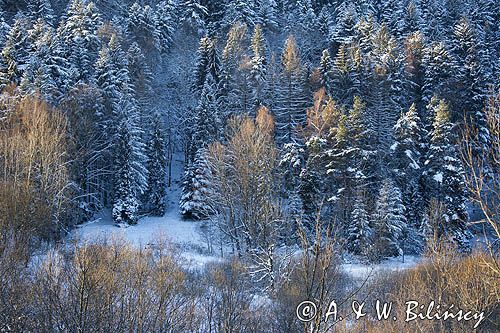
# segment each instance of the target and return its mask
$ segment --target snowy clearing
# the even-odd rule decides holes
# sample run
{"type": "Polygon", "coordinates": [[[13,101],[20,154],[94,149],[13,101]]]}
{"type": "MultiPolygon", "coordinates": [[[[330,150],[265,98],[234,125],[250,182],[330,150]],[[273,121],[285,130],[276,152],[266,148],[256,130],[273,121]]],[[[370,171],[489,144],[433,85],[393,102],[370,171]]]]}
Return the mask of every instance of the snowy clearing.
{"type": "Polygon", "coordinates": [[[154,244],[160,239],[165,239],[172,243],[175,248],[179,250],[181,256],[186,260],[183,266],[195,269],[202,268],[206,263],[221,261],[219,257],[208,255],[206,243],[202,238],[202,234],[200,228],[203,222],[197,221],[183,220],[178,210],[178,205],[180,194],[180,186],[183,168],[182,161],[182,156],[175,156],[172,171],[172,186],[167,188],[168,208],[166,214],[161,217],[144,217],[138,220],[137,225],[125,226],[117,226],[113,221],[110,210],[105,210],[95,216],[93,220],[81,225],[70,234],[69,238],[81,242],[91,242],[103,239],[107,239],[118,237],[125,239],[133,245],[139,247],[147,247],[154,244]]]}

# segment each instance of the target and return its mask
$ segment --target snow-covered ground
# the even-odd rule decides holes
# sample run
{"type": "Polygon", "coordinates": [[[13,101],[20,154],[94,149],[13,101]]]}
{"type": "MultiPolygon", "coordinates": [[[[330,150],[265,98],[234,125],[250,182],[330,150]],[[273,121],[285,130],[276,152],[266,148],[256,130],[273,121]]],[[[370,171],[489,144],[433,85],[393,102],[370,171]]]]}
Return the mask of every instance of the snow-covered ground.
{"type": "Polygon", "coordinates": [[[183,159],[181,155],[175,156],[172,171],[172,186],[167,189],[168,208],[166,214],[161,217],[144,217],[138,220],[137,225],[125,227],[119,227],[113,222],[110,210],[105,210],[98,214],[90,221],[81,225],[73,231],[69,237],[80,242],[92,242],[97,240],[110,239],[116,237],[121,237],[137,247],[147,247],[152,245],[160,239],[166,239],[176,248],[180,251],[181,256],[185,259],[184,265],[190,268],[202,268],[206,263],[220,260],[220,258],[213,256],[207,254],[207,246],[204,240],[200,229],[202,222],[183,220],[178,209],[178,204],[181,193],[180,188],[183,166],[183,159]]]}
{"type": "MultiPolygon", "coordinates": [[[[160,239],[168,239],[186,261],[181,264],[186,268],[197,269],[202,269],[207,263],[225,260],[215,254],[208,254],[207,245],[202,233],[201,228],[203,222],[186,220],[182,219],[178,209],[178,204],[181,193],[180,187],[183,167],[183,157],[179,155],[174,158],[172,173],[173,178],[172,187],[167,189],[168,206],[166,214],[162,217],[144,217],[139,220],[137,225],[125,227],[119,227],[113,222],[110,210],[105,210],[96,216],[93,220],[81,225],[71,233],[70,238],[83,242],[89,242],[116,237],[121,237],[137,247],[147,247],[154,244],[160,239]]],[[[422,258],[407,255],[404,262],[399,258],[390,259],[377,265],[373,265],[361,263],[343,263],[343,270],[359,282],[381,270],[403,270],[415,266],[422,258]]]]}
{"type": "Polygon", "coordinates": [[[356,280],[361,281],[365,280],[368,277],[374,276],[378,273],[384,271],[396,271],[405,270],[411,268],[415,266],[422,261],[422,257],[418,256],[405,256],[404,261],[403,261],[402,257],[392,258],[386,260],[378,264],[352,263],[346,263],[342,264],[343,270],[356,280]]]}

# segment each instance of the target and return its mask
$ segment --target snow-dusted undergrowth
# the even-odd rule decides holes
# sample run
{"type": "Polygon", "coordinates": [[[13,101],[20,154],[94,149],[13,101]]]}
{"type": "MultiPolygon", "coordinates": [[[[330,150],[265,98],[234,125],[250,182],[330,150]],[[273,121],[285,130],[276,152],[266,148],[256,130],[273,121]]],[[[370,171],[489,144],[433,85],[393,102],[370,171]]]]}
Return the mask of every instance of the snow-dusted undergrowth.
{"type": "Polygon", "coordinates": [[[186,261],[183,265],[189,268],[202,268],[207,262],[219,261],[218,257],[207,254],[207,247],[200,229],[202,222],[186,220],[183,220],[178,210],[178,202],[180,194],[180,189],[181,177],[183,168],[181,156],[176,156],[173,162],[172,175],[173,179],[171,187],[167,189],[168,206],[167,211],[163,217],[144,217],[139,219],[137,225],[123,226],[120,227],[115,224],[109,210],[105,210],[96,215],[92,220],[81,225],[70,234],[69,238],[81,242],[92,242],[104,239],[110,239],[116,237],[121,237],[137,247],[147,247],[153,245],[160,239],[165,239],[173,244],[173,246],[179,250],[181,255],[186,261]]]}
{"type": "MultiPolygon", "coordinates": [[[[161,217],[142,217],[135,226],[119,227],[114,223],[109,210],[104,210],[92,220],[82,225],[71,233],[70,239],[75,239],[81,242],[90,242],[117,237],[121,237],[137,247],[147,247],[153,245],[160,239],[167,239],[180,253],[185,262],[181,263],[184,267],[191,269],[203,269],[207,263],[225,260],[216,253],[210,255],[201,229],[203,222],[187,220],[182,219],[177,204],[179,199],[181,179],[183,167],[181,156],[175,156],[172,175],[173,176],[172,187],[168,188],[167,195],[169,204],[165,215],[161,217]]],[[[422,258],[414,256],[405,256],[404,263],[400,257],[387,260],[377,265],[372,265],[349,260],[342,264],[345,271],[356,280],[363,280],[379,271],[388,270],[403,270],[415,266],[422,258]]]]}

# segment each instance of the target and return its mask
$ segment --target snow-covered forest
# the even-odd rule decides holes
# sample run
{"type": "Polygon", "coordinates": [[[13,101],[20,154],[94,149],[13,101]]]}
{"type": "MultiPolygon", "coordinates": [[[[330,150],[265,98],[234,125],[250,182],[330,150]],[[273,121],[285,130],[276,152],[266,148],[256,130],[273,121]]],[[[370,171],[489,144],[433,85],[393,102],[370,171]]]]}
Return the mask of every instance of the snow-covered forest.
{"type": "Polygon", "coordinates": [[[397,332],[471,332],[471,323],[354,321],[322,322],[331,300],[388,298],[432,300],[486,313],[483,332],[500,330],[500,208],[500,3],[489,0],[0,0],[0,332],[397,332]],[[303,300],[313,300],[321,311],[311,322],[301,323],[296,316],[295,307],[303,300]]]}

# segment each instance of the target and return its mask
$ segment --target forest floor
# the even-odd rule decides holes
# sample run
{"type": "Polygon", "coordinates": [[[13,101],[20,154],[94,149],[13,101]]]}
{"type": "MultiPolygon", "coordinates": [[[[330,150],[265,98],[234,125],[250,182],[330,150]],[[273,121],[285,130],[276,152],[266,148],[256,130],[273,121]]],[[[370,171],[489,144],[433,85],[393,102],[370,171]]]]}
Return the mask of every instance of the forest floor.
{"type": "MultiPolygon", "coordinates": [[[[187,268],[194,269],[203,269],[207,263],[216,262],[224,260],[219,254],[209,254],[207,242],[203,236],[202,227],[204,222],[184,220],[179,213],[178,204],[181,193],[183,159],[181,155],[176,155],[174,159],[172,170],[172,186],[167,189],[168,206],[167,211],[163,217],[144,217],[139,220],[137,225],[125,227],[119,227],[113,222],[110,210],[105,210],[96,216],[90,221],[81,225],[70,234],[69,238],[83,243],[109,239],[116,237],[124,239],[138,247],[147,247],[161,240],[167,240],[182,258],[182,265],[187,268]]],[[[376,265],[362,263],[351,257],[342,264],[343,270],[356,280],[364,280],[367,276],[371,276],[378,272],[388,270],[402,270],[411,268],[423,259],[417,256],[406,256],[403,261],[401,257],[388,260],[376,265]]]]}
{"type": "MultiPolygon", "coordinates": [[[[179,213],[178,204],[181,193],[183,159],[181,155],[176,155],[172,168],[172,186],[167,189],[168,206],[165,215],[161,217],[142,217],[135,226],[119,227],[112,221],[110,210],[105,210],[96,216],[90,221],[81,225],[71,233],[70,238],[83,243],[109,239],[116,237],[124,239],[138,247],[147,247],[153,245],[160,240],[167,240],[179,254],[182,266],[191,269],[203,269],[207,263],[223,261],[220,255],[209,253],[207,241],[204,239],[202,229],[204,222],[184,220],[179,213]]],[[[342,264],[344,271],[357,280],[363,280],[370,275],[375,275],[376,271],[389,270],[404,270],[414,266],[422,260],[418,256],[406,256],[404,262],[401,257],[387,260],[377,265],[361,263],[352,258],[342,264]]]]}
{"type": "Polygon", "coordinates": [[[207,245],[202,236],[201,228],[203,223],[199,221],[184,220],[179,212],[178,205],[181,194],[181,190],[183,167],[183,159],[181,155],[177,155],[173,158],[171,187],[167,187],[167,210],[163,217],[154,217],[148,216],[139,219],[137,225],[122,227],[117,226],[112,220],[111,211],[107,209],[98,214],[90,221],[81,225],[71,233],[70,238],[83,242],[90,242],[118,237],[123,239],[138,247],[149,247],[157,242],[166,240],[179,254],[183,259],[183,266],[190,268],[203,268],[206,263],[221,261],[220,257],[208,254],[207,245]]]}

